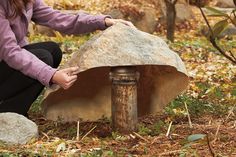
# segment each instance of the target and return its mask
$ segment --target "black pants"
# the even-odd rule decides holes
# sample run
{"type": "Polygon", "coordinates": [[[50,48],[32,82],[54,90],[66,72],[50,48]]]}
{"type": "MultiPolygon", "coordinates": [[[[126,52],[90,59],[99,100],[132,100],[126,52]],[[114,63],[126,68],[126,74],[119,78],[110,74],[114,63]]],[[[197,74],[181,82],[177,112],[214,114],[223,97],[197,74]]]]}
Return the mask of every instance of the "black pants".
{"type": "MultiPolygon", "coordinates": [[[[2,60],[0,63],[0,112],[14,112],[19,114],[26,115],[31,105],[37,98],[43,89],[44,87],[40,82],[36,80],[25,75],[19,71],[15,70],[10,67],[2,60]]],[[[62,55],[62,51],[56,43],[52,42],[44,42],[40,43],[32,44],[22,47],[27,50],[36,56],[41,60],[47,64],[54,68],[58,67],[61,61],[62,55]]]]}

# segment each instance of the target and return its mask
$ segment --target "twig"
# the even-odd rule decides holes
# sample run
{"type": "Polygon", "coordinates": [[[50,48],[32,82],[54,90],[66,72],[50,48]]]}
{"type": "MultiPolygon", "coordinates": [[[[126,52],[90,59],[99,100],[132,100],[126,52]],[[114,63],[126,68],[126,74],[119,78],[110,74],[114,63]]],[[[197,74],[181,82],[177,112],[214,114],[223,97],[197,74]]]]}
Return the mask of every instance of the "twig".
{"type": "Polygon", "coordinates": [[[207,142],[208,147],[210,152],[212,156],[213,157],[215,157],[215,154],[212,147],[211,146],[210,141],[208,135],[209,134],[206,134],[207,142]]]}
{"type": "Polygon", "coordinates": [[[217,128],[213,142],[213,143],[216,142],[220,128],[221,124],[219,124],[217,128]]]}
{"type": "Polygon", "coordinates": [[[78,120],[77,125],[77,133],[76,140],[79,140],[80,136],[80,122],[78,120]]]}
{"type": "Polygon", "coordinates": [[[232,19],[229,15],[228,18],[235,27],[236,25],[236,24],[234,20],[235,19],[232,19]]]}
{"type": "Polygon", "coordinates": [[[231,113],[232,115],[234,110],[236,106],[236,105],[234,105],[229,112],[224,122],[225,124],[227,122],[230,117],[231,113]]]}
{"type": "Polygon", "coordinates": [[[198,4],[198,8],[199,8],[202,15],[209,29],[211,34],[214,35],[213,31],[206,17],[206,16],[203,11],[201,7],[200,8],[200,4],[198,4]]]}
{"type": "Polygon", "coordinates": [[[41,132],[44,136],[45,137],[46,137],[48,141],[49,139],[49,137],[46,133],[42,132],[41,132]]]}
{"type": "Polygon", "coordinates": [[[168,137],[170,133],[171,128],[173,121],[171,121],[168,128],[166,135],[166,137],[168,137]]]}
{"type": "Polygon", "coordinates": [[[234,17],[236,17],[235,11],[231,12],[233,13],[234,17]]]}
{"type": "Polygon", "coordinates": [[[235,128],[236,126],[236,121],[234,121],[233,128],[235,128]]]}
{"type": "Polygon", "coordinates": [[[211,44],[225,57],[229,60],[235,64],[236,64],[236,61],[226,54],[217,44],[214,38],[211,36],[210,39],[211,44]]]}
{"type": "Polygon", "coordinates": [[[132,133],[134,134],[138,137],[146,142],[150,142],[145,138],[143,137],[139,134],[135,132],[132,133]]]}
{"type": "Polygon", "coordinates": [[[95,126],[81,138],[81,141],[93,131],[97,126],[95,126]]]}
{"type": "Polygon", "coordinates": [[[235,104],[229,112],[225,120],[218,125],[215,135],[213,142],[212,140],[213,143],[216,142],[219,132],[220,128],[220,126],[226,122],[227,122],[227,121],[230,117],[230,116],[233,112],[236,106],[235,104]]]}
{"type": "Polygon", "coordinates": [[[232,58],[236,60],[236,56],[233,56],[235,55],[231,52],[233,51],[229,51],[230,54],[232,58]]]}
{"type": "Polygon", "coordinates": [[[155,143],[157,142],[155,141],[158,141],[159,139],[159,142],[162,137],[160,136],[158,136],[156,137],[152,140],[151,145],[155,143]]]}
{"type": "Polygon", "coordinates": [[[166,152],[159,154],[159,156],[163,156],[168,155],[180,153],[182,150],[176,150],[172,151],[166,152]]]}
{"type": "Polygon", "coordinates": [[[190,128],[194,128],[193,127],[190,116],[189,111],[187,105],[187,104],[188,103],[184,102],[187,113],[189,125],[190,128]]]}

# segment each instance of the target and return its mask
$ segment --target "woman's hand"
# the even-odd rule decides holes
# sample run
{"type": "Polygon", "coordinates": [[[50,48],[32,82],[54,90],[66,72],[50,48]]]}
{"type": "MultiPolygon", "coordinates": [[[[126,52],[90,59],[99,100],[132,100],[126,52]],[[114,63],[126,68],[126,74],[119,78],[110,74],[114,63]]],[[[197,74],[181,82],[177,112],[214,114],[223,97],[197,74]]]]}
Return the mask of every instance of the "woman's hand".
{"type": "Polygon", "coordinates": [[[68,68],[56,71],[57,72],[53,75],[52,80],[52,82],[58,85],[64,89],[67,89],[71,87],[77,79],[77,75],[79,72],[79,68],[77,67],[72,67],[68,68]]]}
{"type": "Polygon", "coordinates": [[[107,25],[109,27],[117,23],[122,23],[126,25],[131,27],[136,28],[133,24],[132,22],[121,19],[115,19],[109,18],[105,18],[106,27],[107,25]]]}

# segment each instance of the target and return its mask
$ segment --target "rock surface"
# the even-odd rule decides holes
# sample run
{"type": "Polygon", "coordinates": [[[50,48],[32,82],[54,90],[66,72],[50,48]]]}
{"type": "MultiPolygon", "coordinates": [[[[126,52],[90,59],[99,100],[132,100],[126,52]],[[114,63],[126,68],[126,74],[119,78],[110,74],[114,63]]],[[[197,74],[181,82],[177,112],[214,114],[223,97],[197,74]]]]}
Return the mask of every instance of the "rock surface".
{"type": "Polygon", "coordinates": [[[143,11],[144,15],[140,20],[134,22],[134,25],[139,29],[145,32],[152,33],[156,31],[157,26],[158,22],[157,19],[156,9],[155,9],[151,7],[143,7],[143,11]]]}
{"type": "Polygon", "coordinates": [[[176,17],[177,22],[181,22],[186,20],[190,20],[190,19],[194,18],[194,14],[191,8],[193,6],[191,6],[187,4],[181,4],[177,3],[176,6],[176,14],[177,12],[176,17]]]}
{"type": "MultiPolygon", "coordinates": [[[[232,25],[229,26],[221,33],[216,36],[218,38],[231,37],[236,35],[236,27],[232,25]]],[[[201,35],[203,35],[207,37],[211,36],[210,35],[210,32],[208,27],[207,26],[203,26],[200,30],[201,35]]]]}
{"type": "Polygon", "coordinates": [[[226,8],[234,8],[235,6],[233,0],[217,0],[217,4],[215,4],[219,7],[226,8]]]}
{"type": "Polygon", "coordinates": [[[157,16],[157,11],[155,8],[148,6],[143,7],[139,8],[142,13],[142,15],[138,15],[140,16],[138,18],[136,14],[133,15],[131,12],[129,15],[125,15],[121,10],[116,8],[112,9],[108,12],[106,12],[104,13],[110,15],[115,19],[125,19],[130,21],[139,29],[145,32],[152,33],[156,31],[157,23],[158,25],[157,16]]]}
{"type": "Polygon", "coordinates": [[[5,143],[8,144],[25,144],[30,140],[33,138],[37,138],[38,134],[38,128],[36,124],[30,120],[23,116],[15,113],[0,113],[0,141],[5,143]]]}
{"type": "Polygon", "coordinates": [[[96,120],[104,117],[109,117],[111,114],[111,83],[109,79],[109,75],[110,67],[121,66],[137,66],[137,68],[140,73],[140,79],[138,85],[138,112],[139,116],[152,113],[156,113],[162,111],[163,107],[184,90],[188,84],[188,76],[184,65],[179,56],[174,52],[170,50],[168,46],[161,38],[132,28],[122,24],[117,24],[96,35],[81,47],[78,52],[75,52],[68,64],[64,67],[73,66],[80,66],[80,71],[77,81],[74,86],[67,90],[60,89],[53,92],[49,89],[46,93],[46,98],[43,102],[44,113],[48,119],[56,120],[59,117],[65,121],[74,121],[81,118],[85,120],[96,120]]]}
{"type": "MultiPolygon", "coordinates": [[[[194,19],[194,14],[192,10],[192,6],[188,5],[190,4],[182,3],[178,3],[175,5],[176,9],[176,22],[181,22],[192,19],[193,17],[194,19]]],[[[166,20],[166,7],[164,2],[163,2],[161,3],[160,3],[163,16],[164,17],[162,17],[165,23],[166,20]]]]}

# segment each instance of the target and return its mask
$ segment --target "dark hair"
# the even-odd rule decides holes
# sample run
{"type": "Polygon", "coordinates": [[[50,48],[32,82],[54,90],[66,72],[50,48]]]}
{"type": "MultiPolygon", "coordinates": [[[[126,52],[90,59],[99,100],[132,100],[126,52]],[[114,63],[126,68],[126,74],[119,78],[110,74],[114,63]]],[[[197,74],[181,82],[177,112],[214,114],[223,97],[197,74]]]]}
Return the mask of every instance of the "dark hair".
{"type": "Polygon", "coordinates": [[[10,6],[12,7],[13,11],[14,12],[10,15],[9,16],[10,18],[14,18],[19,15],[20,16],[22,15],[23,11],[23,10],[28,3],[33,1],[31,0],[9,0],[10,6]]]}

